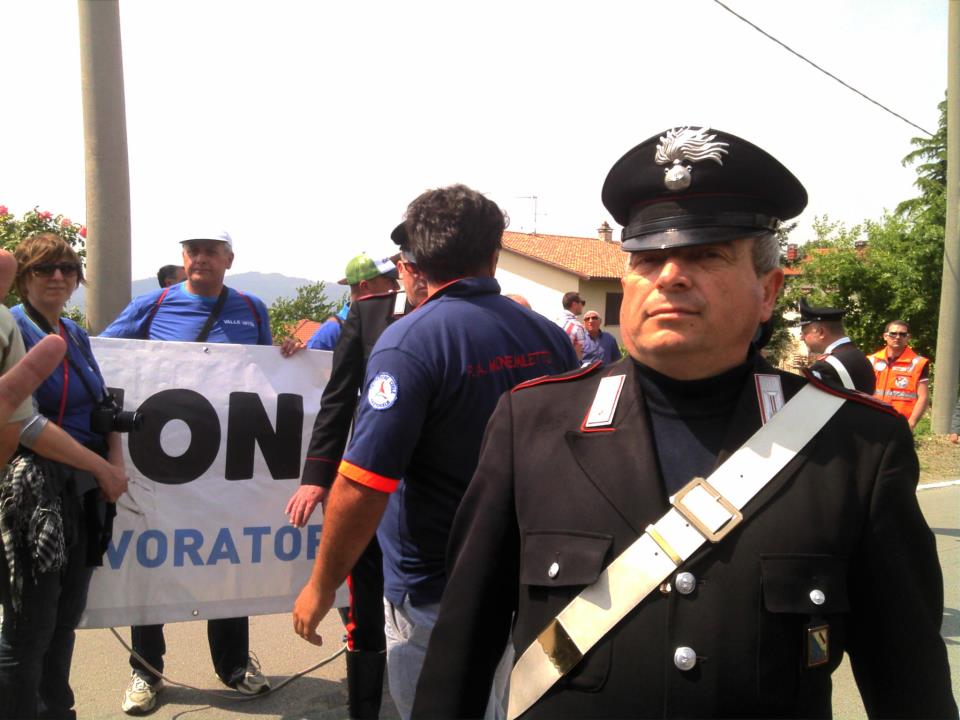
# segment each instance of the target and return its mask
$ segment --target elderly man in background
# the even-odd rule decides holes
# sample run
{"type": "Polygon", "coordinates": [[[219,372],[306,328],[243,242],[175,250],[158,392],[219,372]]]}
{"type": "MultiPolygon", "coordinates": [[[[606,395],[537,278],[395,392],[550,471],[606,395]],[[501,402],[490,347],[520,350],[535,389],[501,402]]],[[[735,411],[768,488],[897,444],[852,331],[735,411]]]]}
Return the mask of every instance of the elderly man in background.
{"type": "Polygon", "coordinates": [[[583,317],[583,322],[588,335],[595,347],[589,358],[585,352],[583,360],[587,362],[593,362],[599,360],[607,364],[617,361],[621,358],[620,348],[615,338],[601,329],[602,320],[597,311],[587,311],[583,317]]]}

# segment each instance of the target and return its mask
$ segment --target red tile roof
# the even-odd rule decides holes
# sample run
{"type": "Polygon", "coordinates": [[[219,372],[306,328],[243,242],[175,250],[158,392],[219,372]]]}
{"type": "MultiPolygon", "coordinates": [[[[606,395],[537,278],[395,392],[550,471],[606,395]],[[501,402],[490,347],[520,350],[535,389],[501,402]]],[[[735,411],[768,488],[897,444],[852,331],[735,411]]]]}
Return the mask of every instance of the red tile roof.
{"type": "Polygon", "coordinates": [[[291,335],[305,344],[312,336],[320,326],[322,323],[307,319],[302,319],[296,323],[292,331],[291,335]]]}
{"type": "Polygon", "coordinates": [[[510,251],[576,275],[585,280],[600,279],[620,279],[624,273],[627,254],[620,249],[619,243],[601,241],[595,237],[581,237],[522,233],[506,231],[503,236],[503,247],[510,251]]]}

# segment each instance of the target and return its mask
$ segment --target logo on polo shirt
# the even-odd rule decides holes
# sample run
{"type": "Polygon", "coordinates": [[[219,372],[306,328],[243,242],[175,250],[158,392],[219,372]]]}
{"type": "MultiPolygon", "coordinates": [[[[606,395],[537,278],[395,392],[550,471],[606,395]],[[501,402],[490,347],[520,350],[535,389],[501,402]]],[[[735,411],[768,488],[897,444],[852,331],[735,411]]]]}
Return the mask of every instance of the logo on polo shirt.
{"type": "Polygon", "coordinates": [[[368,402],[373,409],[378,410],[385,410],[393,406],[397,399],[398,391],[398,385],[394,376],[386,372],[381,372],[370,383],[367,394],[368,402]]]}

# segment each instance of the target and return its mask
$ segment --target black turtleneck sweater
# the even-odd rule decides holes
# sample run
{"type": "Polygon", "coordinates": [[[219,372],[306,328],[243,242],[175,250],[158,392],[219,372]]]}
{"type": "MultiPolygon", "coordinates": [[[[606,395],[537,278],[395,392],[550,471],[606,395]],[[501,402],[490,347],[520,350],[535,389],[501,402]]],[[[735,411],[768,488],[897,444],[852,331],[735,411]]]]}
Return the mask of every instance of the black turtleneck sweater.
{"type": "Polygon", "coordinates": [[[713,470],[746,380],[752,368],[750,360],[717,376],[689,381],[675,380],[636,362],[638,386],[642,392],[653,433],[654,444],[667,495],[672,495],[695,477],[707,478],[713,470]]]}

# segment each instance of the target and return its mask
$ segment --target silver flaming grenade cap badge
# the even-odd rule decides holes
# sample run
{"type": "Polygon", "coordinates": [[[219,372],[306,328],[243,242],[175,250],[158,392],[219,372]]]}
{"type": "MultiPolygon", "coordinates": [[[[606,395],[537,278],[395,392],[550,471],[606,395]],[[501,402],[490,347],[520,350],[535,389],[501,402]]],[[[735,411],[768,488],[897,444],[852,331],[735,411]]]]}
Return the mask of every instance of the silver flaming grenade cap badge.
{"type": "Polygon", "coordinates": [[[689,126],[670,130],[661,138],[656,150],[655,160],[657,164],[669,166],[665,169],[664,184],[671,191],[685,190],[691,185],[693,168],[682,161],[694,163],[704,160],[711,160],[722,166],[722,155],[728,154],[728,143],[715,141],[716,134],[709,134],[709,128],[694,129],[689,126]]]}

